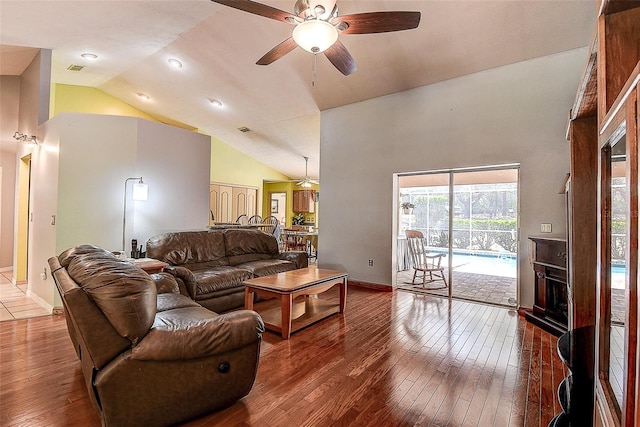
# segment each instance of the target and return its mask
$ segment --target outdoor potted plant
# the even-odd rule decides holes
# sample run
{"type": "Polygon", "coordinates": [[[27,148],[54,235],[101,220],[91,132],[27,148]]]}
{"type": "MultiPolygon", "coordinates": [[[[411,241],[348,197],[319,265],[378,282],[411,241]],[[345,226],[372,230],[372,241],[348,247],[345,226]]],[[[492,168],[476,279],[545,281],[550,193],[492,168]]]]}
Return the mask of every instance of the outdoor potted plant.
{"type": "Polygon", "coordinates": [[[411,214],[413,209],[415,206],[415,205],[409,202],[403,202],[401,205],[402,210],[403,208],[403,213],[406,214],[411,214]]]}

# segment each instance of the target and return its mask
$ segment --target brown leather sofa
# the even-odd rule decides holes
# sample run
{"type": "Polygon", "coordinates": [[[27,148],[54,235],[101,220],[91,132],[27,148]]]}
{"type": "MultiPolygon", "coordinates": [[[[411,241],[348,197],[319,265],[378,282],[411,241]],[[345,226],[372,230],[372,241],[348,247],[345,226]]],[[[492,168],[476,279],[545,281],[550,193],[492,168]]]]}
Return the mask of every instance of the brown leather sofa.
{"type": "Polygon", "coordinates": [[[161,273],[150,276],[130,263],[118,259],[109,252],[94,246],[78,246],[49,259],[50,268],[63,302],[69,333],[81,365],[90,399],[99,412],[104,426],[161,426],[172,425],[229,405],[248,394],[255,380],[264,325],[259,315],[253,311],[241,310],[221,315],[206,309],[180,293],[179,284],[171,274],[161,273]]]}
{"type": "Polygon", "coordinates": [[[243,280],[308,267],[308,254],[302,251],[280,252],[278,242],[274,236],[256,229],[219,229],[215,230],[176,232],[168,233],[150,238],[146,243],[146,256],[166,262],[171,265],[164,270],[174,275],[187,291],[187,295],[203,306],[215,312],[222,312],[244,306],[244,291],[243,280]]]}

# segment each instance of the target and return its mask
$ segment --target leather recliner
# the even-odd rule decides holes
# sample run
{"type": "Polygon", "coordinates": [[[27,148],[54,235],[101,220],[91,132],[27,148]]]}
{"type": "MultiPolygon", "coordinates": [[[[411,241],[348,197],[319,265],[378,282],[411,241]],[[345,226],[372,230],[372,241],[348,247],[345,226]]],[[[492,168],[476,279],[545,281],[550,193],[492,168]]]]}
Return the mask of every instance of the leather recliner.
{"type": "Polygon", "coordinates": [[[63,302],[69,333],[80,361],[90,399],[99,412],[104,426],[157,426],[172,425],[229,405],[248,394],[255,380],[264,325],[259,315],[253,311],[241,310],[221,315],[206,309],[180,293],[179,285],[173,276],[163,273],[150,276],[142,270],[101,248],[86,245],[70,249],[48,261],[63,302]]]}

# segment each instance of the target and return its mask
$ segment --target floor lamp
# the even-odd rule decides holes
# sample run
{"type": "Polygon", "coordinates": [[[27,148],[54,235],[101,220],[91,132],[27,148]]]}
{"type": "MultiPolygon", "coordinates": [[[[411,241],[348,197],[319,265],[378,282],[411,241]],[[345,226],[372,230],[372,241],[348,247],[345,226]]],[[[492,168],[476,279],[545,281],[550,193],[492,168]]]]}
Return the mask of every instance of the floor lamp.
{"type": "Polygon", "coordinates": [[[122,245],[123,253],[127,254],[126,253],[125,239],[126,227],[127,199],[127,183],[133,180],[137,180],[138,182],[134,184],[133,189],[132,195],[132,199],[136,201],[142,201],[147,200],[148,190],[148,185],[143,182],[142,177],[133,177],[126,179],[124,185],[123,222],[122,245]]]}

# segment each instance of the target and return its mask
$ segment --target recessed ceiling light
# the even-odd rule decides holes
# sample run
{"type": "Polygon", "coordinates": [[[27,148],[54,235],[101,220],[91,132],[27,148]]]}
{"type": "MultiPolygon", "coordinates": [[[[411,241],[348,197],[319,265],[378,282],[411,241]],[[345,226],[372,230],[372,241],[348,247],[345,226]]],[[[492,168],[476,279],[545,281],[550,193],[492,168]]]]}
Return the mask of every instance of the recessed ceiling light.
{"type": "Polygon", "coordinates": [[[168,59],[169,64],[173,66],[175,68],[182,68],[182,64],[180,60],[173,58],[169,58],[171,59],[168,59]]]}
{"type": "Polygon", "coordinates": [[[223,105],[221,101],[214,99],[210,99],[211,104],[216,107],[221,108],[223,105]]]}
{"type": "Polygon", "coordinates": [[[138,97],[142,99],[143,100],[147,101],[150,100],[150,97],[147,95],[143,93],[138,93],[138,97]]]}
{"type": "Polygon", "coordinates": [[[95,54],[91,53],[84,53],[80,56],[86,59],[93,60],[93,59],[97,59],[99,57],[95,54]]]}

